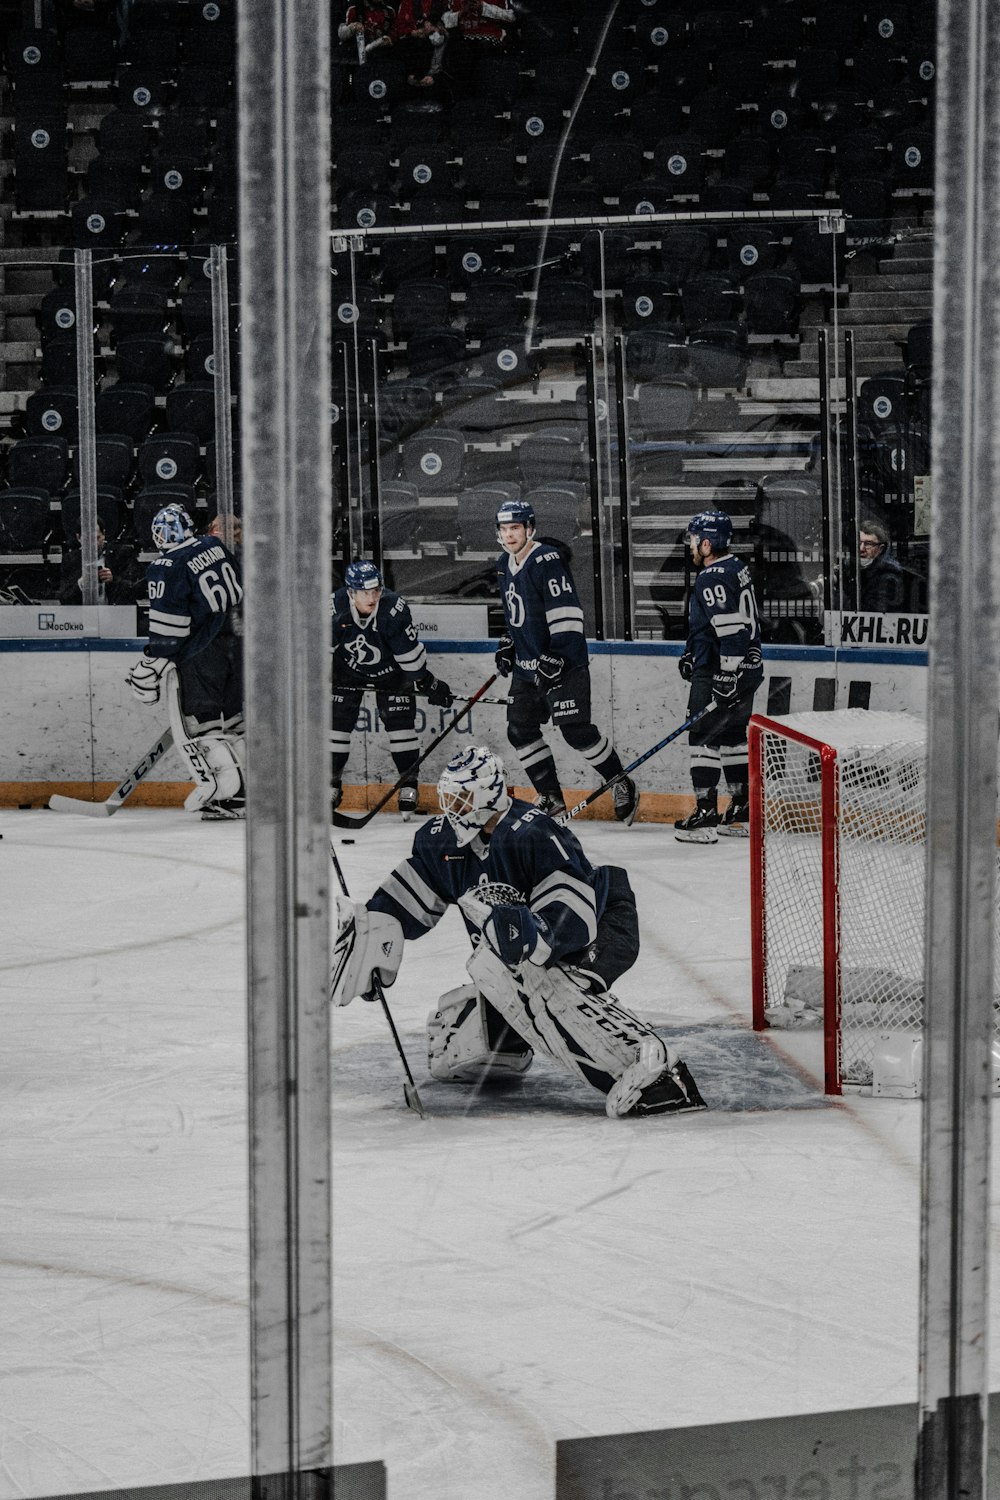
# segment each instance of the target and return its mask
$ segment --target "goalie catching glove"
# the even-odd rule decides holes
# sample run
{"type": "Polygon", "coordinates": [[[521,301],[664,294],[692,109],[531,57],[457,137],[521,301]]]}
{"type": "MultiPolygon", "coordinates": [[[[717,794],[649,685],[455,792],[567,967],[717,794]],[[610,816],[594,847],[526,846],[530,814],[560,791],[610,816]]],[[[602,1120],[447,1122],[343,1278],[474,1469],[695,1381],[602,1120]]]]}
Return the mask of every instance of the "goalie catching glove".
{"type": "Polygon", "coordinates": [[[132,667],[127,680],[134,694],[143,703],[154,704],[160,701],[162,680],[167,668],[172,664],[169,658],[150,657],[145,655],[132,667]]]}
{"type": "Polygon", "coordinates": [[[329,996],[336,1005],[347,1005],[357,996],[369,1001],[377,999],[376,981],[387,987],[395,981],[403,951],[404,937],[401,923],[389,913],[369,910],[366,906],[352,903],[342,910],[340,927],[334,947],[329,996]]]}

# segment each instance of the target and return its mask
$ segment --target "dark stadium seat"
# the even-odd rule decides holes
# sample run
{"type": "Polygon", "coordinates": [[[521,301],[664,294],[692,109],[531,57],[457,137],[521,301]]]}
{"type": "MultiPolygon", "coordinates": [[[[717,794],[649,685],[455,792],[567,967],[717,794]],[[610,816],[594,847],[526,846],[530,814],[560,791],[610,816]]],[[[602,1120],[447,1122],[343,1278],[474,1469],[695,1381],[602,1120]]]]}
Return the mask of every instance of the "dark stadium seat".
{"type": "Polygon", "coordinates": [[[653,441],[673,437],[689,430],[697,396],[696,390],[684,379],[642,381],[638,386],[635,403],[635,427],[632,434],[653,441]]]}
{"type": "MultiPolygon", "coordinates": [[[[456,168],[453,164],[454,153],[451,145],[423,143],[418,145],[410,145],[400,151],[398,168],[399,190],[401,199],[408,199],[425,192],[450,193],[455,190],[456,168]]],[[[373,182],[357,185],[377,187],[387,179],[387,172],[373,182]]]]}
{"type": "Polygon", "coordinates": [[[893,187],[901,189],[926,189],[933,186],[934,170],[934,132],[928,127],[917,127],[900,129],[893,135],[891,157],[893,187]]]}
{"type": "Polygon", "coordinates": [[[671,278],[664,276],[647,276],[628,280],[621,287],[621,326],[626,331],[647,327],[663,327],[675,322],[679,307],[679,300],[675,284],[671,278]]]}
{"type": "Polygon", "coordinates": [[[535,331],[543,337],[582,337],[592,333],[597,309],[593,283],[583,277],[555,276],[543,276],[539,282],[534,311],[535,331]]]}
{"type": "Polygon", "coordinates": [[[435,396],[433,384],[412,377],[387,381],[378,388],[378,402],[380,435],[392,441],[397,441],[424,426],[431,420],[435,412],[435,396]]]}
{"type": "Polygon", "coordinates": [[[118,380],[130,386],[150,386],[158,394],[166,393],[178,373],[174,342],[168,334],[129,333],[118,338],[115,343],[114,356],[118,380]]]}
{"type": "Polygon", "coordinates": [[[415,485],[421,495],[452,495],[460,488],[464,457],[464,437],[460,431],[441,427],[432,427],[407,438],[402,445],[402,461],[403,477],[415,485]]]}
{"type": "Polygon", "coordinates": [[[894,371],[886,371],[867,378],[862,382],[858,398],[858,421],[877,435],[904,422],[907,414],[905,374],[894,371]]]}
{"type": "Polygon", "coordinates": [[[587,489],[584,483],[569,479],[559,479],[535,485],[526,491],[524,498],[535,510],[537,527],[540,534],[557,536],[561,541],[572,542],[580,535],[583,512],[587,496],[587,489]]]}
{"type": "Polygon", "coordinates": [[[498,482],[476,485],[462,491],[459,497],[458,520],[461,551],[495,555],[498,550],[496,512],[504,504],[521,497],[520,485],[515,482],[498,482]]]}
{"type": "Polygon", "coordinates": [[[134,233],[135,242],[144,245],[183,246],[189,243],[192,234],[193,206],[189,198],[163,189],[151,191],[140,203],[134,233]]]}
{"type": "Polygon", "coordinates": [[[69,471],[69,445],[66,438],[56,435],[43,437],[23,438],[14,443],[8,454],[7,476],[12,486],[31,486],[44,488],[50,496],[57,496],[66,483],[69,471]]]}
{"type": "MultiPolygon", "coordinates": [[[[106,485],[124,492],[127,488],[131,477],[133,465],[133,440],[126,434],[118,432],[97,432],[95,441],[96,476],[99,485],[106,485]]],[[[79,479],[76,464],[80,454],[77,450],[74,466],[74,477],[79,479]]]]}
{"type": "Polygon", "coordinates": [[[32,552],[41,549],[52,528],[52,516],[49,492],[38,486],[13,486],[0,490],[0,548],[8,552],[32,552]]]}
{"type": "Polygon", "coordinates": [[[465,340],[462,334],[451,328],[429,328],[413,335],[408,341],[406,349],[406,361],[410,376],[431,376],[439,383],[460,372],[464,363],[466,351],[465,340]]]}
{"type": "Polygon", "coordinates": [[[541,364],[538,351],[527,345],[524,331],[519,329],[489,336],[481,340],[478,351],[469,354],[467,374],[477,374],[489,380],[498,380],[504,385],[518,385],[535,377],[541,364]]]}
{"type": "Polygon", "coordinates": [[[132,509],[132,524],[136,544],[143,550],[149,550],[152,546],[151,524],[157,512],[168,504],[179,503],[191,514],[195,506],[195,491],[193,486],[174,483],[144,489],[136,495],[132,509]]]}
{"type": "Polygon", "coordinates": [[[692,274],[685,282],[681,292],[684,321],[689,327],[696,324],[730,320],[737,316],[741,299],[741,289],[734,278],[722,272],[702,271],[692,274]]]}
{"type": "Polygon", "coordinates": [[[41,378],[45,386],[73,386],[77,378],[77,342],[75,333],[71,333],[51,335],[42,340],[41,378]]]}
{"type": "Polygon", "coordinates": [[[112,292],[109,309],[109,320],[115,340],[131,334],[163,334],[169,326],[171,318],[166,291],[156,287],[139,288],[124,282],[112,292]]]}
{"type": "MultiPolygon", "coordinates": [[[[64,70],[60,36],[54,28],[43,25],[16,27],[8,33],[5,50],[6,74],[13,85],[16,97],[25,102],[62,101],[64,70]]],[[[32,7],[19,7],[26,12],[32,7]]]]}
{"type": "Polygon", "coordinates": [[[741,280],[759,270],[773,268],[783,251],[781,226],[770,225],[762,227],[744,223],[725,226],[727,268],[730,274],[741,280]]]}
{"type": "Polygon", "coordinates": [[[418,547],[420,516],[419,500],[416,486],[406,481],[383,481],[379,488],[380,509],[379,513],[380,539],[383,554],[403,552],[415,555],[418,547]]]}
{"type": "Polygon", "coordinates": [[[65,105],[42,99],[23,102],[15,96],[14,111],[14,208],[21,212],[47,212],[64,210],[67,204],[68,178],[67,118],[65,105]]]}
{"type": "Polygon", "coordinates": [[[27,397],[22,422],[23,430],[26,435],[35,436],[54,434],[64,437],[71,445],[76,442],[78,431],[78,396],[75,388],[45,388],[33,392],[27,397]]]}
{"type": "Polygon", "coordinates": [[[797,333],[800,310],[800,281],[798,273],[777,269],[755,271],[744,283],[744,302],[747,331],[751,335],[789,336],[797,333]]]}
{"type": "Polygon", "coordinates": [[[138,443],[156,428],[157,422],[157,410],[155,404],[155,392],[152,386],[144,383],[136,384],[119,382],[98,391],[95,404],[96,423],[98,431],[116,434],[125,434],[138,443]]]}
{"type": "Polygon", "coordinates": [[[496,141],[478,143],[462,155],[461,178],[466,199],[478,199],[483,193],[514,192],[518,178],[518,169],[513,142],[496,141]]]}
{"type": "Polygon", "coordinates": [[[390,311],[394,338],[396,342],[406,342],[411,335],[423,328],[447,326],[452,314],[451,294],[449,286],[442,280],[414,280],[398,283],[393,294],[390,311]]]}
{"type": "Polygon", "coordinates": [[[35,312],[35,319],[41,338],[51,337],[72,332],[76,324],[75,291],[71,288],[56,287],[43,297],[35,312]]]}
{"type": "Polygon", "coordinates": [[[626,369],[630,378],[642,381],[682,376],[686,374],[689,362],[686,336],[682,328],[636,329],[626,337],[626,369]]]}
{"type": "MultiPolygon", "coordinates": [[[[98,516],[104,522],[106,538],[115,538],[121,530],[125,516],[125,509],[122,488],[97,481],[96,506],[98,516]]],[[[64,545],[73,545],[80,534],[81,492],[77,485],[63,493],[60,502],[60,516],[64,545]]]]}
{"type": "Polygon", "coordinates": [[[492,433],[512,422],[518,426],[524,419],[518,403],[504,400],[501,385],[496,379],[470,377],[461,378],[445,386],[441,393],[441,410],[449,425],[462,431],[492,433]]]}
{"type": "Polygon", "coordinates": [[[483,338],[499,332],[517,327],[519,322],[524,320],[527,310],[527,304],[520,294],[518,282],[500,277],[485,276],[480,279],[469,283],[466,290],[464,308],[466,334],[475,338],[483,338]]]}
{"type": "Polygon", "coordinates": [[[699,193],[704,182],[706,143],[703,138],[683,133],[677,133],[662,137],[656,141],[653,151],[653,169],[658,179],[666,184],[670,184],[672,193],[684,196],[699,193]]]}
{"type": "Polygon", "coordinates": [[[144,486],[150,488],[163,484],[195,484],[203,469],[199,440],[194,433],[169,432],[152,435],[143,441],[138,452],[138,469],[144,486]]]}
{"type": "Polygon", "coordinates": [[[587,472],[587,459],[585,451],[585,432],[582,424],[554,424],[530,432],[522,441],[517,450],[518,467],[522,484],[527,490],[558,480],[583,481],[587,472]]]}
{"type": "Polygon", "coordinates": [[[703,387],[740,388],[745,383],[749,361],[747,352],[745,329],[731,319],[701,325],[691,331],[688,344],[689,367],[691,378],[703,387]]]}
{"type": "Polygon", "coordinates": [[[167,392],[165,404],[166,423],[170,431],[194,432],[203,444],[215,438],[215,398],[213,385],[202,382],[186,382],[174,386],[167,392]]]}
{"type": "Polygon", "coordinates": [[[713,243],[708,231],[699,227],[678,225],[670,225],[663,228],[661,235],[661,257],[663,273],[672,279],[678,288],[682,288],[693,274],[707,268],[713,251],[713,243]]]}

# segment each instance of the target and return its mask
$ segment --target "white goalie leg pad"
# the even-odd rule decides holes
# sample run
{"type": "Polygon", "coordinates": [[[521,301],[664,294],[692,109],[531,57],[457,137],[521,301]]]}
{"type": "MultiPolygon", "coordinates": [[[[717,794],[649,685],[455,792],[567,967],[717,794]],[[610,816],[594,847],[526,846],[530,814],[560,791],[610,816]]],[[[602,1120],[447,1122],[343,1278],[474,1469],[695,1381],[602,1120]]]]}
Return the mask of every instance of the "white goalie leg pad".
{"type": "Polygon", "coordinates": [[[338,910],[339,927],[334,946],[330,980],[330,998],[334,1004],[345,1005],[358,996],[367,1000],[375,1000],[375,973],[386,988],[394,983],[402,957],[405,938],[399,920],[387,912],[372,911],[358,903],[345,902],[338,910]]]}
{"type": "Polygon", "coordinates": [[[185,800],[184,807],[188,811],[199,810],[212,801],[226,801],[240,795],[244,788],[245,742],[241,737],[215,733],[183,740],[178,746],[197,784],[185,800]]]}
{"type": "Polygon", "coordinates": [[[635,1062],[641,1044],[650,1040],[663,1049],[665,1067],[672,1061],[668,1050],[652,1030],[618,1002],[610,992],[593,992],[584,980],[575,977],[572,969],[555,966],[544,968],[525,963],[516,974],[507,969],[485,944],[481,944],[466,966],[476,986],[513,1028],[539,1051],[591,1085],[606,1090],[635,1062]]]}
{"type": "Polygon", "coordinates": [[[437,1009],[430,1013],[427,1021],[428,1063],[431,1076],[441,1081],[473,1083],[523,1075],[531,1065],[533,1054],[531,1047],[518,1036],[518,1047],[510,1037],[498,1047],[491,1045],[485,1000],[472,984],[451,990],[440,997],[437,1009]]]}

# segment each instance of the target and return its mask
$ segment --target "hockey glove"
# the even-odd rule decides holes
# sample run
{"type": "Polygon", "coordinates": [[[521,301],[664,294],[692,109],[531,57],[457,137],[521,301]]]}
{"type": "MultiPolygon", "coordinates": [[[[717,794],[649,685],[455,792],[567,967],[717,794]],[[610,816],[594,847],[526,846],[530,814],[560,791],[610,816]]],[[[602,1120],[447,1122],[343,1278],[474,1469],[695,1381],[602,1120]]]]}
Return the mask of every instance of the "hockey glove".
{"type": "Polygon", "coordinates": [[[443,708],[449,708],[453,701],[453,695],[447,683],[440,679],[436,678],[428,672],[417,679],[417,685],[427,696],[428,701],[431,705],[443,708]]]}
{"type": "Polygon", "coordinates": [[[736,670],[719,670],[713,675],[712,686],[713,696],[720,705],[729,705],[735,703],[737,695],[738,683],[738,674],[736,670]]]}
{"type": "Polygon", "coordinates": [[[169,658],[152,657],[144,655],[132,668],[127,679],[135,697],[145,704],[155,704],[160,700],[162,679],[171,662],[169,658]]]}
{"type": "Polygon", "coordinates": [[[334,946],[330,980],[330,997],[334,1004],[345,1005],[357,996],[369,1001],[376,1000],[376,975],[386,987],[395,981],[403,951],[404,936],[401,924],[391,914],[370,910],[363,905],[352,903],[342,909],[340,928],[334,946]]]}
{"type": "Polygon", "coordinates": [[[493,907],[482,929],[483,937],[488,946],[508,969],[516,970],[525,960],[542,965],[551,955],[551,947],[547,939],[551,934],[545,919],[538,916],[526,905],[499,905],[493,907]]]}
{"type": "Polygon", "coordinates": [[[682,679],[686,682],[692,682],[694,671],[694,660],[691,651],[685,651],[678,660],[678,669],[682,679]]]}
{"type": "Polygon", "coordinates": [[[763,670],[762,655],[759,647],[751,647],[737,669],[738,685],[738,695],[743,697],[756,691],[763,679],[763,670]]]}
{"type": "Polygon", "coordinates": [[[497,650],[495,654],[495,663],[498,674],[503,677],[511,675],[515,662],[515,650],[513,640],[508,634],[504,634],[499,641],[497,650]]]}
{"type": "Polygon", "coordinates": [[[561,658],[550,654],[542,653],[538,659],[534,681],[535,686],[546,692],[550,691],[556,687],[563,673],[565,663],[561,658]]]}

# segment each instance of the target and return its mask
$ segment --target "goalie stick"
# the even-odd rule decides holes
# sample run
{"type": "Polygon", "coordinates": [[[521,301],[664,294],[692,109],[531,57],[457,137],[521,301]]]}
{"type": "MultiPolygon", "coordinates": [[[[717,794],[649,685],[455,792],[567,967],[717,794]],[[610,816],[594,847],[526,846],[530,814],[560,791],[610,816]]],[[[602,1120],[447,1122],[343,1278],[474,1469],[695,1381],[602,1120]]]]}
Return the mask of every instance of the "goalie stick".
{"type": "Polygon", "coordinates": [[[696,723],[719,707],[714,697],[706,706],[687,720],[676,729],[622,769],[585,798],[568,809],[555,820],[566,825],[617,783],[691,728],[696,723]]]}
{"type": "MultiPolygon", "coordinates": [[[[404,1096],[407,1106],[417,1112],[421,1118],[425,1118],[425,1113],[419,1093],[403,1048],[377,972],[373,971],[372,978],[375,992],[384,1012],[394,1043],[405,1073],[404,1096]]],[[[331,860],[344,898],[350,900],[349,892],[335,848],[331,840],[330,847],[331,860]]]]}
{"type": "Polygon", "coordinates": [[[52,810],[77,813],[95,817],[110,816],[117,812],[139,783],[174,744],[173,730],[168,726],[144,755],[104,801],[96,802],[56,794],[49,798],[48,807],[52,810]]]}
{"type": "Polygon", "coordinates": [[[465,705],[432,741],[414,765],[404,772],[372,808],[360,816],[356,817],[333,810],[330,819],[334,827],[345,829],[359,829],[365,827],[420,767],[443,740],[456,726],[469,710],[488,690],[496,680],[498,674],[494,672],[467,701],[465,705]]]}

